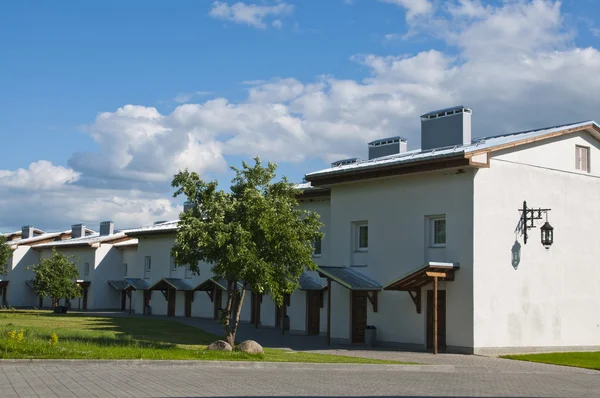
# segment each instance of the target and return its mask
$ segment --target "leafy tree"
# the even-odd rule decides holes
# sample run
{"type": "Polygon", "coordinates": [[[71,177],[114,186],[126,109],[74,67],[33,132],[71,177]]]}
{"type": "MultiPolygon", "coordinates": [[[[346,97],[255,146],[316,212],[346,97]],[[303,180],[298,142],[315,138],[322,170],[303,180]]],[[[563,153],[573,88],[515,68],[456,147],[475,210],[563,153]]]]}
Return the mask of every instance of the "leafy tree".
{"type": "Polygon", "coordinates": [[[12,252],[7,242],[6,237],[0,235],[0,274],[5,274],[8,270],[8,262],[12,255],[12,252]]]}
{"type": "Polygon", "coordinates": [[[181,171],[175,176],[172,185],[176,190],[174,197],[185,194],[193,209],[181,214],[176,241],[171,252],[176,264],[181,266],[189,264],[191,270],[199,274],[199,262],[211,263],[213,275],[227,280],[228,298],[226,308],[222,310],[221,321],[224,328],[225,338],[230,344],[234,344],[245,293],[248,288],[254,292],[270,295],[278,305],[283,305],[284,295],[297,289],[300,276],[307,269],[315,270],[316,266],[312,260],[312,242],[323,236],[318,214],[299,209],[296,198],[297,190],[284,176],[281,181],[273,182],[277,165],[270,163],[264,168],[259,159],[255,158],[255,164],[251,166],[244,162],[241,169],[231,167],[235,174],[229,193],[219,189],[217,181],[205,182],[195,172],[181,171]]]}
{"type": "Polygon", "coordinates": [[[43,299],[47,297],[52,297],[53,306],[57,306],[60,299],[63,298],[70,300],[82,295],[81,287],[75,282],[79,277],[79,271],[73,262],[77,261],[72,257],[68,257],[63,254],[58,252],[53,248],[51,257],[40,260],[40,263],[27,268],[33,271],[35,275],[33,282],[35,292],[43,299]]]}

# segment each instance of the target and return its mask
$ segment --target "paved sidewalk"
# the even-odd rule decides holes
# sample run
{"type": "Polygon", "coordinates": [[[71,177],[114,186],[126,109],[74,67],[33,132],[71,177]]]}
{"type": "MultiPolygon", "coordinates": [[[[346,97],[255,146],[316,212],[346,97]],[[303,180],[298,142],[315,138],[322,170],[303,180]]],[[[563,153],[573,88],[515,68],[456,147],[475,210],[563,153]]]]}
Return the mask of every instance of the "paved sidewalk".
{"type": "Polygon", "coordinates": [[[312,369],[290,369],[285,365],[255,367],[242,364],[232,367],[227,364],[211,362],[186,363],[163,361],[118,362],[76,361],[37,361],[31,364],[1,361],[0,366],[0,396],[4,398],[43,397],[67,398],[72,397],[189,397],[212,396],[281,396],[285,397],[316,396],[521,396],[568,397],[597,397],[600,390],[600,376],[596,373],[534,372],[520,372],[514,373],[487,371],[467,367],[460,371],[434,371],[430,370],[406,371],[399,370],[383,371],[380,366],[358,365],[345,369],[332,369],[327,366],[313,365],[312,369]]]}

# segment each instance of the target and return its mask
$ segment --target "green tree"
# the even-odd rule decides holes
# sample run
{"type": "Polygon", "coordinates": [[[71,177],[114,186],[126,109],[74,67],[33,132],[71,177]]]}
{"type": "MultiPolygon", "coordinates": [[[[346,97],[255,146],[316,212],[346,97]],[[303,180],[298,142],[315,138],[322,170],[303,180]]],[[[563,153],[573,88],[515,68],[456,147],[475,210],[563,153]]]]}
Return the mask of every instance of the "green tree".
{"type": "Polygon", "coordinates": [[[297,289],[300,276],[307,269],[315,270],[316,266],[312,260],[312,242],[323,236],[318,214],[299,209],[296,197],[298,191],[284,176],[281,181],[274,182],[277,165],[270,163],[264,168],[259,159],[255,158],[255,164],[251,166],[244,162],[241,169],[231,167],[235,174],[229,192],[219,191],[217,181],[205,182],[195,172],[181,171],[175,176],[172,185],[176,190],[174,197],[185,194],[193,209],[181,214],[176,241],[171,252],[176,264],[181,266],[189,264],[191,270],[199,274],[199,262],[212,264],[211,269],[214,275],[227,280],[228,300],[221,317],[226,339],[233,346],[246,289],[250,289],[254,292],[270,295],[278,305],[283,305],[284,295],[297,289]]]}
{"type": "Polygon", "coordinates": [[[0,272],[1,274],[5,274],[8,270],[8,262],[12,255],[12,252],[7,242],[6,237],[0,235],[0,272]]]}
{"type": "Polygon", "coordinates": [[[79,277],[79,271],[75,264],[76,260],[72,257],[65,256],[64,254],[60,253],[53,248],[51,257],[42,259],[38,264],[27,267],[34,272],[35,276],[33,283],[34,289],[37,295],[43,299],[47,297],[52,297],[53,306],[57,306],[60,299],[63,298],[70,300],[81,296],[81,287],[75,282],[79,277]]]}

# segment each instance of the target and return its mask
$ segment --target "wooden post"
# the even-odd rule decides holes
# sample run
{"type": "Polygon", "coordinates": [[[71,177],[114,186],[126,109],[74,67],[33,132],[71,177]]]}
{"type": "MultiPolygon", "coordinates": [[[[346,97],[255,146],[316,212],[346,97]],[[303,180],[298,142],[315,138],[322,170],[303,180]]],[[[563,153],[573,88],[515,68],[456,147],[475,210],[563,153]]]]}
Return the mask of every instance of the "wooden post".
{"type": "Polygon", "coordinates": [[[285,333],[285,328],[284,321],[286,312],[285,311],[286,306],[285,305],[285,296],[281,308],[281,327],[282,335],[286,334],[285,333]]]}
{"type": "Polygon", "coordinates": [[[438,277],[434,275],[433,280],[433,318],[434,316],[433,325],[433,353],[438,355],[438,277]]]}
{"type": "Polygon", "coordinates": [[[252,300],[254,304],[254,306],[253,310],[254,314],[255,328],[258,329],[258,307],[260,304],[258,301],[258,294],[253,292],[253,296],[254,300],[252,300]]]}
{"type": "Polygon", "coordinates": [[[331,287],[332,289],[331,279],[328,279],[328,295],[327,300],[328,298],[327,309],[327,344],[331,346],[331,298],[332,294],[331,287]]]}
{"type": "Polygon", "coordinates": [[[133,291],[131,290],[128,291],[129,301],[129,313],[131,316],[132,312],[132,299],[133,291]]]}

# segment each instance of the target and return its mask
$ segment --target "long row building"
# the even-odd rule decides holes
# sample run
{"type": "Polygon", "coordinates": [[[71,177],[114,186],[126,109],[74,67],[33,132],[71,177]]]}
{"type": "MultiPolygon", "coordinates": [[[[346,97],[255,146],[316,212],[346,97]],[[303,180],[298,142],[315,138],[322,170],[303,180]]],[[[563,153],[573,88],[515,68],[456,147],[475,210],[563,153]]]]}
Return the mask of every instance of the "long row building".
{"type": "MultiPolygon", "coordinates": [[[[268,297],[248,291],[240,319],[263,327],[285,327],[296,333],[322,335],[333,343],[364,344],[375,329],[377,344],[413,349],[432,349],[481,354],[533,351],[583,350],[600,348],[600,248],[597,229],[600,219],[600,169],[593,161],[600,158],[600,125],[589,121],[474,139],[471,130],[472,109],[461,106],[426,113],[421,116],[421,149],[409,150],[406,138],[392,137],[368,143],[368,159],[351,158],[334,162],[326,169],[306,174],[304,183],[298,185],[300,206],[319,213],[324,224],[325,239],[314,243],[314,261],[319,267],[302,275],[300,289],[289,296],[280,308],[268,297]]],[[[111,221],[102,223],[97,233],[78,223],[70,231],[47,233],[30,226],[6,235],[14,252],[7,271],[0,282],[3,304],[15,307],[44,306],[31,287],[32,273],[24,268],[51,254],[53,248],[77,257],[83,296],[70,304],[71,308],[85,310],[107,309],[185,317],[217,318],[227,296],[225,282],[212,276],[209,264],[202,264],[199,275],[175,265],[169,254],[177,233],[178,221],[170,221],[118,232],[111,221]]]]}

